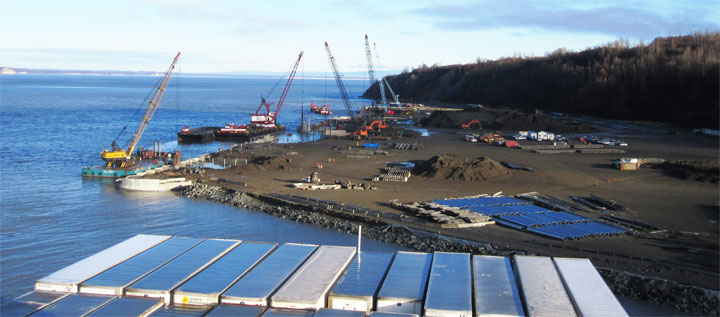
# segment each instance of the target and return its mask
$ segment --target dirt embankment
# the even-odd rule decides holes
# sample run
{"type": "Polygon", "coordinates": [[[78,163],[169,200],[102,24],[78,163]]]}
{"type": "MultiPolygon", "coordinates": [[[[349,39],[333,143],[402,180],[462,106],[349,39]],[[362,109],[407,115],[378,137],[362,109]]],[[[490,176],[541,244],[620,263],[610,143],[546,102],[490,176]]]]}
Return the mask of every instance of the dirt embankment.
{"type": "Polygon", "coordinates": [[[489,109],[485,108],[484,109],[457,111],[435,111],[429,116],[422,120],[421,124],[426,127],[445,128],[461,128],[462,125],[477,120],[479,124],[474,123],[469,127],[474,130],[477,129],[509,131],[527,130],[530,131],[551,131],[557,133],[581,133],[594,131],[588,125],[577,122],[568,122],[557,120],[540,112],[532,113],[526,113],[514,110],[489,109]]]}
{"type": "Polygon", "coordinates": [[[472,159],[464,156],[445,155],[435,156],[428,160],[416,163],[413,174],[429,178],[448,180],[473,181],[477,181],[495,179],[505,176],[510,175],[510,171],[499,163],[487,157],[476,158],[472,159]]]}
{"type": "Polygon", "coordinates": [[[717,183],[720,179],[720,160],[716,159],[710,159],[706,160],[675,160],[666,162],[661,165],[661,168],[668,174],[680,178],[688,180],[694,180],[704,182],[717,183]]]}

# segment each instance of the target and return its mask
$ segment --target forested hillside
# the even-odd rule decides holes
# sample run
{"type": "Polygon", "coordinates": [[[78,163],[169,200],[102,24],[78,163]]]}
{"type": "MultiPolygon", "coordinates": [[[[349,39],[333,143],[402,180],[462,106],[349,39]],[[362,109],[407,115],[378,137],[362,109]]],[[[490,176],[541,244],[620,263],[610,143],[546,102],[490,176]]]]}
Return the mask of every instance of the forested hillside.
{"type": "MultiPolygon", "coordinates": [[[[481,61],[473,64],[431,67],[423,67],[388,78],[390,84],[402,100],[416,102],[441,102],[482,104],[488,106],[511,106],[526,110],[542,110],[632,120],[645,120],[669,122],[688,127],[705,127],[718,128],[720,115],[719,110],[720,32],[707,32],[677,37],[657,38],[651,44],[631,47],[620,42],[579,52],[568,53],[560,49],[544,57],[522,58],[506,58],[494,61],[481,61]]],[[[379,92],[376,83],[365,92],[364,97],[378,98],[379,92]]]]}

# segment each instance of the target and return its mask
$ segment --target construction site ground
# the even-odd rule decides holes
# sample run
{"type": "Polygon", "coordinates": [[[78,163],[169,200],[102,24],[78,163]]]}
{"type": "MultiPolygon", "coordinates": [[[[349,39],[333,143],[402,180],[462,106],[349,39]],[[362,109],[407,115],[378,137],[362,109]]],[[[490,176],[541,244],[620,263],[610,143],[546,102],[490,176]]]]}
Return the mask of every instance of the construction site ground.
{"type": "MultiPolygon", "coordinates": [[[[719,281],[718,205],[719,199],[718,183],[682,179],[668,175],[658,168],[644,167],[636,171],[619,171],[611,163],[619,157],[658,158],[673,160],[718,159],[718,139],[649,123],[636,123],[596,121],[597,134],[620,138],[629,144],[624,154],[539,154],[531,151],[488,144],[465,142],[464,135],[470,131],[454,129],[431,129],[430,136],[371,142],[380,144],[380,150],[361,148],[362,141],[342,139],[324,139],[310,143],[253,145],[244,149],[217,153],[215,164],[236,165],[222,170],[206,170],[201,174],[186,174],[188,178],[244,191],[264,194],[273,193],[311,197],[387,212],[405,214],[390,205],[390,201],[413,202],[502,192],[507,196],[530,192],[553,196],[570,201],[569,195],[588,197],[592,194],[616,201],[628,207],[629,211],[612,211],[614,215],[651,224],[661,229],[616,237],[601,237],[562,241],[496,225],[457,229],[423,226],[450,236],[490,243],[497,248],[522,250],[531,254],[590,258],[596,266],[612,268],[642,275],[671,279],[678,282],[717,290],[719,281]],[[510,175],[487,180],[471,181],[448,180],[413,176],[406,182],[371,182],[372,178],[390,163],[426,160],[442,154],[463,155],[471,158],[484,157],[530,167],[536,171],[510,170],[510,175]],[[322,183],[346,182],[371,184],[376,190],[343,189],[306,191],[290,187],[315,171],[322,183]],[[386,143],[422,143],[418,150],[397,150],[386,147],[386,143]],[[262,156],[270,158],[265,165],[245,166],[262,156]],[[216,182],[220,179],[230,182],[216,182]]],[[[577,212],[590,218],[599,218],[604,212],[577,212]]],[[[535,141],[521,141],[521,144],[535,144],[535,141]]]]}

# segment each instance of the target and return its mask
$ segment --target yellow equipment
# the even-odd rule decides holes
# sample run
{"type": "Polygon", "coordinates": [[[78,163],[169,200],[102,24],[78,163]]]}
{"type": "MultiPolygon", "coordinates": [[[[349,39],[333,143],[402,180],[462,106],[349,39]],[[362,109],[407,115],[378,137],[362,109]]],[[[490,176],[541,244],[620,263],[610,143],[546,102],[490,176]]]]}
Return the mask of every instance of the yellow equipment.
{"type": "Polygon", "coordinates": [[[149,102],[147,108],[140,124],[138,128],[133,135],[131,141],[127,147],[127,149],[123,149],[118,146],[114,140],[112,143],[112,150],[106,150],[101,153],[101,158],[107,162],[106,167],[113,167],[117,168],[129,166],[134,164],[131,159],[132,154],[148,124],[155,112],[163,96],[173,70],[180,56],[180,51],[174,59],[169,69],[168,69],[149,102]]]}

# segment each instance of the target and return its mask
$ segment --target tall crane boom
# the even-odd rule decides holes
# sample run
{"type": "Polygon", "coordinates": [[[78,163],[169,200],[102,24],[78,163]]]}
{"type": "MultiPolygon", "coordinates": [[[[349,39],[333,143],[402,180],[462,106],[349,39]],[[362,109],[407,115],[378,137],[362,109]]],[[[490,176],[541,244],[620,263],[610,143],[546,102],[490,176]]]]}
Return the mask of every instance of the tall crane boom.
{"type": "Polygon", "coordinates": [[[278,115],[284,103],[286,97],[292,84],[294,78],[296,74],[298,67],[304,52],[302,51],[301,51],[297,60],[293,67],[293,68],[288,79],[278,102],[275,112],[273,116],[274,120],[278,115]]]}
{"type": "Polygon", "coordinates": [[[325,47],[328,55],[329,61],[333,70],[338,88],[340,92],[343,102],[348,113],[351,119],[355,119],[356,117],[354,112],[350,104],[348,96],[343,82],[342,77],[338,69],[334,58],[330,50],[327,42],[325,42],[325,47]]]}
{"type": "MultiPolygon", "coordinates": [[[[402,106],[400,104],[399,99],[397,94],[395,94],[389,83],[387,81],[385,76],[382,76],[382,79],[379,80],[379,86],[381,90],[381,94],[383,102],[384,103],[386,102],[384,85],[385,87],[386,85],[391,94],[394,100],[396,105],[398,105],[402,110],[402,106]]],[[[373,48],[374,46],[376,56],[376,60],[379,65],[379,55],[376,44],[374,42],[373,44],[373,48]]]]}
{"type": "Polygon", "coordinates": [[[372,55],[371,51],[367,34],[366,33],[365,38],[366,55],[368,70],[369,80],[371,85],[375,82],[374,69],[372,61],[372,55]]]}
{"type": "Polygon", "coordinates": [[[101,158],[108,162],[107,167],[125,167],[126,163],[130,158],[142,135],[143,134],[161,101],[170,79],[173,70],[181,54],[179,51],[172,63],[157,87],[152,97],[149,102],[144,115],[137,130],[135,131],[127,149],[121,149],[113,141],[113,151],[104,150],[101,154],[101,158]]]}

